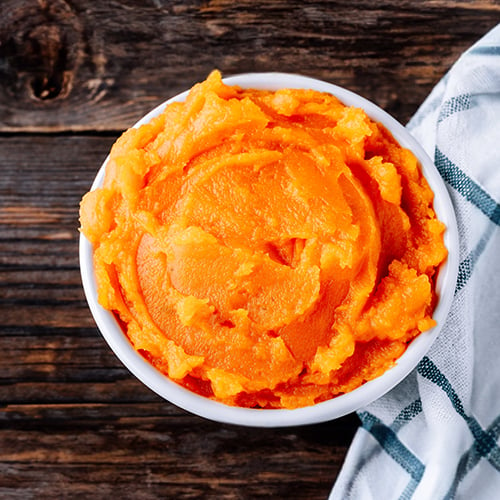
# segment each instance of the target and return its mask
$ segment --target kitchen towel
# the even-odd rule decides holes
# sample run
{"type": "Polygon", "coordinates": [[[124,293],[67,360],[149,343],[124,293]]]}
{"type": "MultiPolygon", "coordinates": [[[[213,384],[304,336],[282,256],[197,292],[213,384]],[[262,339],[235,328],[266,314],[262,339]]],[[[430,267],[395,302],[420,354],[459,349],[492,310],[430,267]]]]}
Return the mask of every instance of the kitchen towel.
{"type": "Polygon", "coordinates": [[[409,376],[388,394],[358,412],[361,423],[330,496],[330,500],[453,499],[491,499],[500,497],[500,149],[500,24],[463,54],[432,92],[409,123],[408,128],[430,155],[446,183],[456,212],[460,242],[460,265],[452,308],[440,334],[428,353],[409,376]]]}

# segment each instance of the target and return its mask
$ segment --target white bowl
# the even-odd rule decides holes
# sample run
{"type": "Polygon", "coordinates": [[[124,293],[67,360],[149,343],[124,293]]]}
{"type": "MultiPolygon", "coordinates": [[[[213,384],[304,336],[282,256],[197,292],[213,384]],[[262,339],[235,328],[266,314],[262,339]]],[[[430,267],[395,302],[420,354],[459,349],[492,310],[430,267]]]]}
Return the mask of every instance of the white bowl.
{"type": "MultiPolygon", "coordinates": [[[[326,82],[294,74],[276,73],[248,73],[223,79],[228,84],[249,88],[276,90],[283,88],[306,88],[333,94],[345,104],[362,108],[374,120],[381,123],[389,130],[400,145],[411,150],[419,161],[424,175],[435,194],[434,209],[439,219],[446,224],[447,229],[444,236],[444,241],[449,253],[447,260],[440,268],[435,288],[439,299],[433,315],[438,325],[416,337],[393,367],[377,378],[370,381],[350,392],[312,406],[295,409],[253,409],[227,406],[194,393],[177,384],[156,369],[137,353],[120,327],[114,315],[100,306],[97,301],[96,283],[93,268],[93,255],[92,246],[82,234],[80,238],[80,264],[84,290],[93,316],[102,334],[113,351],[127,368],[147,386],[163,398],[184,409],[200,416],[219,422],[258,427],[282,427],[318,423],[334,419],[358,410],[386,393],[401,381],[411,372],[426,353],[437,336],[447,317],[454,293],[458,269],[458,233],[454,211],[445,184],[433,163],[420,145],[401,124],[373,103],[345,89],[326,82]]],[[[135,127],[142,125],[161,113],[169,102],[185,100],[188,90],[158,106],[136,123],[135,127]]],[[[93,190],[102,183],[107,158],[92,185],[93,190]]]]}

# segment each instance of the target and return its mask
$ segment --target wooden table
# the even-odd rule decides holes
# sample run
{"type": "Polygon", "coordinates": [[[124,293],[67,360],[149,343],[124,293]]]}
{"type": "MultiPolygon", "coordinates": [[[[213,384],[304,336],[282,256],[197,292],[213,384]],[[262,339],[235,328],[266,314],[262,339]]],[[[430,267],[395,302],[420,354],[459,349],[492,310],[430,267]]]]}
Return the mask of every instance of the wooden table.
{"type": "Polygon", "coordinates": [[[280,429],[252,429],[214,423],[189,414],[164,401],[142,385],[122,366],[99,334],[87,306],[81,287],[78,259],[78,204],[116,137],[151,108],[219,68],[225,75],[250,71],[298,72],[345,86],[377,103],[405,123],[460,53],[500,21],[500,4],[493,0],[455,2],[442,0],[256,1],[197,1],[1,0],[0,13],[0,498],[135,498],[326,498],[341,466],[359,420],[353,415],[320,425],[280,429]]]}

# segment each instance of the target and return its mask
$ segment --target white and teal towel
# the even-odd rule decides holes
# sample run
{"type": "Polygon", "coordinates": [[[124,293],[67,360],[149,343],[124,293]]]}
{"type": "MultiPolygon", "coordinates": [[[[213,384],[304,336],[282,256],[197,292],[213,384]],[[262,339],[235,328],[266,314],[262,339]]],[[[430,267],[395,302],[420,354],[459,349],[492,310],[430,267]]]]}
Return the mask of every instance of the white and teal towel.
{"type": "Polygon", "coordinates": [[[430,154],[447,185],[456,211],[460,238],[460,266],[453,305],[443,330],[427,355],[404,381],[390,393],[358,412],[362,424],[355,437],[330,497],[335,500],[450,499],[478,500],[500,499],[500,146],[500,24],[465,53],[432,92],[407,127],[430,154]]]}

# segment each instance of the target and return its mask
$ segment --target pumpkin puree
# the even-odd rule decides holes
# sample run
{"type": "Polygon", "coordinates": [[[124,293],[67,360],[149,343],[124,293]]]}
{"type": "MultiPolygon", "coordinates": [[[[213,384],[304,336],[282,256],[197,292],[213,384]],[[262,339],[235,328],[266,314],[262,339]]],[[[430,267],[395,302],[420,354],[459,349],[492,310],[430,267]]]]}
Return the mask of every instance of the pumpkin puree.
{"type": "Polygon", "coordinates": [[[432,207],[433,195],[412,153],[399,146],[384,127],[368,118],[363,110],[345,106],[334,96],[310,90],[261,91],[224,85],[216,70],[204,82],[194,86],[185,102],[169,104],[163,113],[148,124],[126,131],[112,148],[102,187],[86,194],[81,203],[81,229],[94,248],[94,261],[100,305],[116,314],[135,349],[170,378],[200,394],[237,407],[293,408],[311,405],[352,390],[389,369],[414,337],[433,326],[435,271],[448,254],[443,242],[444,225],[438,220],[432,207]]]}

